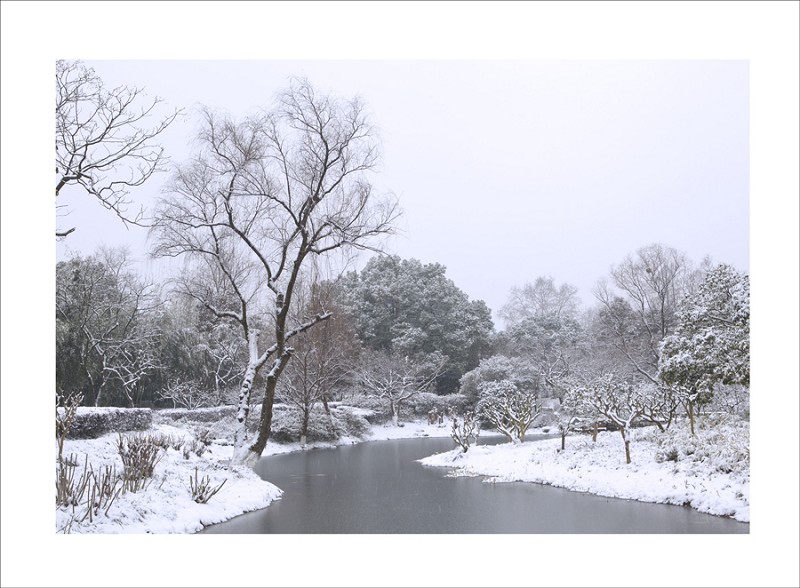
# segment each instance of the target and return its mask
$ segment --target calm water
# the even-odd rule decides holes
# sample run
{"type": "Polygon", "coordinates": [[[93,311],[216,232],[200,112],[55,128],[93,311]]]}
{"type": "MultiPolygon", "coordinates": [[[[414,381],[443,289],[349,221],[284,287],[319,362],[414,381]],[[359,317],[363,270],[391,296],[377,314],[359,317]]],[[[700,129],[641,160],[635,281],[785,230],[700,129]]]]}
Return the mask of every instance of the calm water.
{"type": "MultiPolygon", "coordinates": [[[[283,497],[268,507],[204,529],[202,533],[251,534],[280,533],[426,533],[486,534],[491,533],[749,533],[749,524],[701,513],[689,508],[601,497],[530,483],[483,483],[481,478],[448,478],[446,468],[430,468],[417,463],[417,459],[454,448],[450,438],[424,438],[374,442],[263,458],[255,468],[258,474],[284,490],[283,497]]],[[[480,439],[481,444],[504,442],[502,436],[480,439]]]]}

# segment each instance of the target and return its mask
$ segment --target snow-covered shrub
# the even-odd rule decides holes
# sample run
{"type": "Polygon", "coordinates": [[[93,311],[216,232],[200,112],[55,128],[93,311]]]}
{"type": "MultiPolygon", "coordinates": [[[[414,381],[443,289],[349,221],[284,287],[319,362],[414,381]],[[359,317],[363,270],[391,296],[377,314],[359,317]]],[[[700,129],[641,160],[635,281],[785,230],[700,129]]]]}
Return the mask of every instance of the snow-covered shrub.
{"type": "Polygon", "coordinates": [[[340,437],[343,436],[359,438],[363,438],[370,430],[370,424],[366,417],[366,411],[352,407],[344,406],[331,407],[332,415],[334,419],[334,424],[340,437]]]}
{"type": "Polygon", "coordinates": [[[153,414],[151,409],[139,408],[123,408],[105,407],[103,408],[78,408],[68,436],[75,439],[97,438],[110,432],[140,431],[149,429],[152,425],[153,414]]]}
{"type": "Polygon", "coordinates": [[[226,417],[235,417],[237,410],[237,406],[223,406],[219,407],[188,409],[181,408],[173,409],[163,409],[158,411],[158,416],[165,421],[208,423],[215,422],[226,417]]]}
{"type": "Polygon", "coordinates": [[[711,466],[715,470],[723,473],[748,472],[750,463],[749,438],[749,425],[746,421],[727,415],[710,415],[700,420],[694,437],[686,426],[673,427],[661,434],[654,435],[650,438],[657,446],[655,458],[657,462],[672,461],[680,461],[701,462],[711,466]]]}
{"type": "MultiPolygon", "coordinates": [[[[163,409],[155,411],[154,420],[155,424],[166,424],[183,428],[189,431],[196,438],[206,437],[204,443],[208,444],[215,440],[221,443],[232,443],[233,433],[235,429],[237,408],[233,406],[223,406],[225,407],[203,408],[190,410],[186,409],[163,409]]],[[[248,431],[252,434],[256,434],[262,405],[256,404],[251,406],[248,418],[248,431]]]]}
{"type": "MultiPolygon", "coordinates": [[[[372,413],[364,416],[370,424],[382,424],[388,422],[391,418],[390,408],[386,401],[375,396],[361,395],[348,398],[347,403],[355,407],[365,409],[372,413]]],[[[408,406],[401,406],[401,417],[403,412],[407,410],[408,406]]]]}
{"type": "Polygon", "coordinates": [[[465,395],[459,393],[455,393],[446,395],[439,395],[427,392],[421,392],[408,400],[408,406],[415,417],[425,417],[434,409],[439,415],[458,414],[464,414],[469,408],[471,403],[465,395]]]}
{"type": "Polygon", "coordinates": [[[77,411],[83,399],[83,395],[79,393],[72,393],[65,397],[61,394],[57,394],[56,399],[56,436],[58,444],[58,463],[62,462],[63,447],[65,439],[69,434],[75,420],[77,411]]]}
{"type": "Polygon", "coordinates": [[[539,415],[538,399],[535,392],[522,389],[516,384],[508,379],[497,382],[487,382],[480,384],[479,389],[480,399],[477,406],[479,416],[488,421],[500,432],[516,443],[524,441],[525,433],[539,415]]]}
{"type": "Polygon", "coordinates": [[[88,461],[86,456],[81,475],[76,479],[78,464],[75,456],[71,455],[69,459],[60,464],[58,471],[56,485],[57,489],[56,498],[56,506],[62,508],[71,508],[73,514],[71,521],[83,522],[85,520],[91,521],[102,512],[107,516],[110,508],[114,501],[123,490],[123,483],[113,466],[107,465],[96,470],[88,461]],[[78,507],[84,507],[82,514],[77,511],[78,507]]]}
{"type": "Polygon", "coordinates": [[[118,451],[123,464],[123,486],[126,491],[135,492],[141,489],[145,489],[149,483],[149,479],[153,477],[155,467],[163,456],[163,450],[152,435],[135,434],[127,435],[119,434],[117,444],[118,451]]]}
{"type": "Polygon", "coordinates": [[[480,432],[479,421],[471,411],[467,411],[460,423],[457,418],[453,420],[451,432],[451,436],[455,443],[462,448],[465,454],[473,442],[477,441],[480,432]]]}
{"type": "Polygon", "coordinates": [[[189,480],[190,489],[193,501],[200,504],[205,504],[212,497],[221,490],[227,480],[223,480],[219,485],[213,486],[209,476],[204,476],[201,480],[198,475],[198,468],[195,466],[194,480],[190,475],[189,480]]]}

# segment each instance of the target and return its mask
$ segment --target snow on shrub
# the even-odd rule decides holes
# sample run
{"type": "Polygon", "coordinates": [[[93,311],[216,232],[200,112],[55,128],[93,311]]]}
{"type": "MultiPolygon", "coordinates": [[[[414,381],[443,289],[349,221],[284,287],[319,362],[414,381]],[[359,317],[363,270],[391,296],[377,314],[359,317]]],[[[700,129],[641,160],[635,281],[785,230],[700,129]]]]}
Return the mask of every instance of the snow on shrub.
{"type": "Polygon", "coordinates": [[[159,411],[159,416],[173,421],[184,422],[192,421],[195,422],[214,422],[222,418],[235,416],[237,410],[237,406],[221,406],[221,407],[186,409],[182,408],[172,409],[163,409],[159,411]]]}
{"type": "Polygon", "coordinates": [[[408,400],[408,406],[416,417],[423,417],[428,415],[431,411],[435,409],[437,413],[445,415],[454,413],[460,415],[464,414],[468,409],[470,403],[467,397],[463,394],[457,393],[446,395],[439,395],[428,392],[421,392],[408,400]]]}
{"type": "Polygon", "coordinates": [[[334,423],[340,436],[360,438],[365,437],[370,430],[370,425],[363,410],[352,407],[342,406],[332,407],[332,415],[334,418],[334,423]]]}
{"type": "Polygon", "coordinates": [[[750,460],[749,441],[749,424],[745,421],[726,415],[710,415],[700,420],[694,437],[686,427],[673,427],[663,433],[653,434],[650,439],[657,445],[655,458],[657,462],[680,461],[703,463],[722,473],[749,473],[750,460]]]}
{"type": "MultiPolygon", "coordinates": [[[[382,424],[388,422],[391,417],[389,404],[384,400],[375,396],[362,395],[358,395],[347,399],[347,403],[355,407],[368,410],[371,414],[364,415],[367,421],[371,424],[382,424]]],[[[408,409],[408,405],[401,406],[401,417],[408,409]]]]}
{"type": "Polygon", "coordinates": [[[117,408],[113,407],[95,408],[82,407],[78,408],[68,434],[68,438],[81,439],[97,438],[110,432],[133,431],[145,430],[151,427],[153,418],[152,410],[143,408],[117,408]]]}

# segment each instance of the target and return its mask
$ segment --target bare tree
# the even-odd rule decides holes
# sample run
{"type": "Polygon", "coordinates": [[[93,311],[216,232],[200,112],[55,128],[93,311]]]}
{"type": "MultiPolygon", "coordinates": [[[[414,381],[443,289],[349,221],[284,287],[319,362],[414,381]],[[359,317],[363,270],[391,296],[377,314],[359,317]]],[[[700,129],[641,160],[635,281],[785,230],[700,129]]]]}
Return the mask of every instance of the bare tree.
{"type": "MultiPolygon", "coordinates": [[[[326,413],[330,417],[328,402],[334,389],[350,375],[351,367],[358,354],[358,340],[354,329],[347,326],[345,316],[337,313],[316,328],[305,331],[297,337],[294,343],[295,351],[292,360],[287,366],[279,395],[282,400],[295,405],[301,410],[301,444],[305,446],[311,412],[318,402],[322,402],[326,413]]],[[[323,283],[312,281],[296,289],[297,306],[295,311],[296,319],[301,320],[316,308],[326,308],[335,313],[334,304],[331,300],[333,284],[329,282],[323,283]]]]}
{"type": "Polygon", "coordinates": [[[461,447],[464,453],[467,452],[472,443],[476,443],[480,433],[480,424],[475,414],[471,411],[466,411],[461,422],[454,416],[451,429],[451,437],[457,445],[461,447]]]}
{"type": "Polygon", "coordinates": [[[365,350],[362,355],[358,376],[359,382],[366,392],[388,401],[393,425],[399,426],[399,413],[402,403],[420,392],[426,391],[444,371],[446,360],[441,354],[415,357],[401,356],[393,352],[371,351],[365,350]]]}
{"type": "MultiPolygon", "coordinates": [[[[127,209],[131,203],[128,199],[129,189],[143,184],[155,172],[163,169],[165,160],[163,148],[153,141],[180,115],[177,110],[150,126],[145,125],[162,100],[158,98],[147,100],[142,90],[136,87],[121,86],[111,89],[106,88],[98,75],[80,62],[59,60],[56,64],[55,90],[56,147],[55,158],[56,181],[55,194],[57,199],[67,185],[79,186],[106,208],[112,211],[126,224],[140,224],[143,212],[128,214],[127,209]]],[[[74,231],[73,227],[65,230],[57,230],[56,237],[64,237],[74,231]]]]}
{"type": "Polygon", "coordinates": [[[629,256],[618,266],[611,269],[612,285],[602,280],[595,289],[595,296],[600,303],[599,322],[605,339],[624,357],[626,361],[639,376],[655,384],[659,384],[658,369],[661,341],[675,329],[680,301],[696,280],[690,262],[683,254],[672,248],[659,244],[654,244],[639,249],[634,256],[629,256]]]}
{"type": "Polygon", "coordinates": [[[56,296],[56,321],[71,332],[72,345],[79,347],[79,361],[92,395],[91,400],[96,407],[102,404],[107,385],[113,383],[124,396],[128,405],[134,406],[137,400],[136,395],[143,378],[154,372],[157,367],[155,348],[158,335],[157,324],[153,317],[159,306],[159,299],[154,285],[141,279],[129,270],[130,258],[126,249],[100,249],[96,255],[86,258],[77,257],[57,265],[56,296]]]}
{"type": "Polygon", "coordinates": [[[563,284],[558,288],[551,277],[538,277],[533,284],[527,283],[521,287],[514,286],[511,290],[509,299],[500,311],[500,315],[511,325],[517,324],[527,319],[550,319],[573,318],[577,315],[578,305],[577,288],[569,284],[563,284]]]}
{"type": "Polygon", "coordinates": [[[240,387],[235,438],[235,463],[252,463],[260,457],[269,437],[277,382],[294,352],[291,339],[332,316],[324,307],[299,320],[291,320],[295,291],[305,265],[316,257],[348,249],[370,249],[374,238],[390,233],[398,213],[394,199],[376,196],[367,176],[378,164],[379,155],[372,128],[359,99],[345,102],[320,94],[305,80],[296,80],[280,95],[275,109],[236,121],[205,109],[196,158],[178,168],[166,197],[162,199],[153,229],[156,255],[188,257],[209,281],[185,277],[180,287],[218,318],[236,323],[248,349],[248,363],[240,387]],[[268,361],[272,362],[267,374],[257,439],[249,443],[246,426],[254,378],[268,361]],[[271,336],[259,339],[269,329],[271,336]]]}

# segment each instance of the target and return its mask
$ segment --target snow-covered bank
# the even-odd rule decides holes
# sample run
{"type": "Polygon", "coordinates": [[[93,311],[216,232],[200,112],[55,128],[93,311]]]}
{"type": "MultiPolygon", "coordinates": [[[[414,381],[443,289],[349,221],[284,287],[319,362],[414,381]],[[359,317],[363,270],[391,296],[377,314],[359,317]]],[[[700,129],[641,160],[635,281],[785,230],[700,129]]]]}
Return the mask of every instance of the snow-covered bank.
{"type": "Polygon", "coordinates": [[[745,523],[750,521],[749,492],[749,465],[730,463],[735,451],[710,452],[708,442],[713,437],[741,438],[741,428],[722,425],[717,430],[699,430],[697,440],[691,441],[681,433],[667,432],[678,451],[665,459],[663,438],[659,443],[659,434],[654,428],[634,429],[631,450],[632,463],[626,466],[622,439],[618,432],[600,433],[595,444],[587,434],[567,437],[566,450],[560,451],[561,439],[556,439],[490,446],[472,446],[466,454],[460,448],[419,460],[425,465],[451,468],[450,476],[488,476],[486,482],[536,482],[604,496],[660,503],[691,506],[699,511],[715,515],[728,516],[745,523]],[[681,448],[689,446],[691,455],[686,455],[681,448]]]}
{"type": "MultiPolygon", "coordinates": [[[[250,511],[265,508],[281,496],[282,491],[247,468],[229,468],[228,464],[233,452],[232,446],[213,442],[200,457],[191,452],[186,460],[182,451],[168,448],[156,466],[154,477],[145,491],[122,493],[113,502],[107,514],[84,518],[85,505],[56,508],[56,530],[60,533],[148,533],[167,534],[194,533],[208,525],[225,521],[250,511]],[[196,473],[201,479],[208,475],[213,488],[226,481],[222,489],[205,504],[192,501],[190,481],[196,473]]],[[[426,422],[412,422],[396,427],[389,425],[373,425],[364,439],[344,436],[334,442],[309,443],[304,447],[297,443],[268,443],[262,455],[266,456],[359,443],[367,441],[423,437],[448,437],[450,429],[448,425],[431,425],[426,422]]],[[[87,461],[96,472],[106,466],[120,467],[116,432],[94,439],[66,439],[63,452],[65,458],[74,455],[79,467],[77,478],[87,461]]],[[[142,434],[166,435],[176,438],[194,439],[187,429],[159,423],[142,434]]]]}
{"type": "MultiPolygon", "coordinates": [[[[265,508],[283,492],[272,484],[263,480],[249,468],[230,468],[226,466],[232,454],[232,447],[211,444],[200,456],[191,452],[186,459],[181,451],[168,447],[154,469],[154,476],[145,490],[122,493],[113,500],[106,516],[102,511],[90,521],[84,505],[56,508],[56,530],[60,533],[193,533],[208,525],[224,521],[249,511],[265,508]],[[196,467],[200,481],[207,476],[212,487],[224,483],[219,492],[206,503],[196,503],[192,498],[190,478],[194,479],[196,467]]],[[[78,477],[87,461],[96,473],[106,466],[120,467],[116,433],[111,433],[96,439],[66,439],[63,453],[65,460],[73,454],[79,467],[78,477]]],[[[174,438],[192,439],[183,429],[160,425],[143,433],[170,435],[174,438]]]]}

